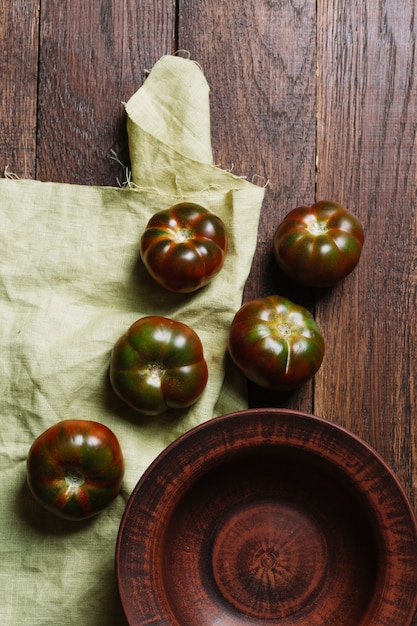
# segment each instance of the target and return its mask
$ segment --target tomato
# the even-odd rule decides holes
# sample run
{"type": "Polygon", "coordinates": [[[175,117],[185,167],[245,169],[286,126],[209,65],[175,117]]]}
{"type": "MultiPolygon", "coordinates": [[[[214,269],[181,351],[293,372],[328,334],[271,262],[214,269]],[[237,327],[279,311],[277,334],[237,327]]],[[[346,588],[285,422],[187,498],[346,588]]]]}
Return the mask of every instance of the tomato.
{"type": "Polygon", "coordinates": [[[81,520],[93,516],[109,505],[116,497],[120,491],[124,474],[124,460],[118,440],[112,431],[103,424],[93,421],[73,419],[68,419],[59,422],[44,431],[32,444],[27,459],[27,479],[29,487],[36,500],[48,510],[65,519],[72,520],[81,520]]]}
{"type": "Polygon", "coordinates": [[[141,257],[145,266],[152,277],[161,285],[171,291],[184,293],[195,291],[210,282],[219,272],[223,266],[227,250],[228,240],[225,225],[220,218],[206,209],[194,203],[185,202],[158,212],[149,221],[141,239],[140,250],[141,257]]]}
{"type": "Polygon", "coordinates": [[[187,325],[171,319],[159,316],[147,316],[136,321],[116,343],[112,352],[110,367],[110,380],[115,393],[132,408],[146,415],[157,415],[164,412],[169,408],[184,408],[193,405],[205,388],[208,378],[208,368],[204,357],[202,344],[197,334],[187,325]]]}
{"type": "Polygon", "coordinates": [[[284,219],[274,233],[273,244],[275,258],[280,268],[292,279],[307,286],[318,287],[332,286],[345,277],[354,269],[358,262],[361,254],[364,241],[364,231],[362,225],[358,219],[340,204],[332,201],[319,201],[310,207],[302,206],[292,210],[284,219]]]}
{"type": "Polygon", "coordinates": [[[320,330],[311,313],[306,309],[283,297],[273,295],[248,302],[239,309],[232,322],[229,337],[229,351],[233,360],[248,379],[260,386],[272,390],[280,391],[296,389],[313,377],[321,365],[324,355],[324,341],[320,330]]]}

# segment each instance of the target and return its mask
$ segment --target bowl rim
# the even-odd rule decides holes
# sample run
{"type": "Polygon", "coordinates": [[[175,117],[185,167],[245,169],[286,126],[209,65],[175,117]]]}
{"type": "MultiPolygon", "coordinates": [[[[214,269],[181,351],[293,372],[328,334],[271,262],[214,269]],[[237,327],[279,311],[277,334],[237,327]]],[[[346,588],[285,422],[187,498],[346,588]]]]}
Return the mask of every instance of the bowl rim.
{"type": "MultiPolygon", "coordinates": [[[[250,408],[217,416],[193,427],[178,437],[162,450],[144,472],[131,493],[122,516],[117,536],[115,556],[116,579],[119,596],[128,623],[141,625],[149,622],[129,622],[129,599],[124,590],[122,561],[125,536],[129,531],[133,512],[142,490],[146,489],[153,477],[166,462],[177,464],[181,456],[201,447],[206,433],[218,430],[227,438],[234,429],[241,430],[247,425],[246,444],[244,449],[248,450],[258,444],[283,446],[296,447],[306,452],[318,454],[328,462],[333,464],[352,480],[358,492],[372,509],[375,518],[381,523],[378,527],[379,536],[385,539],[390,530],[394,531],[400,520],[390,519],[385,510],[390,505],[382,501],[377,490],[373,493],[361,488],[361,482],[357,480],[359,467],[374,481],[388,480],[389,493],[394,495],[402,506],[401,519],[406,525],[408,533],[406,537],[397,536],[397,543],[407,539],[411,542],[412,550],[404,560],[398,545],[386,545],[388,572],[384,578],[384,584],[394,590],[411,574],[415,585],[414,595],[408,595],[407,601],[402,607],[398,622],[390,622],[390,626],[410,626],[417,611],[417,517],[403,486],[393,470],[381,455],[369,444],[345,427],[313,414],[293,409],[277,408],[250,408]],[[342,448],[349,448],[357,453],[350,467],[338,462],[338,452],[342,448]],[[320,445],[323,431],[335,446],[323,457],[323,449],[320,445]],[[293,438],[296,432],[303,434],[301,426],[307,431],[317,435],[308,438],[300,436],[296,444],[293,438]],[[270,443],[271,429],[274,435],[274,441],[270,443]],[[262,425],[265,433],[260,433],[262,425]]],[[[383,612],[383,593],[377,602],[372,604],[372,622],[364,621],[363,626],[371,623],[375,625],[388,623],[375,621],[383,612]]],[[[200,461],[200,469],[187,475],[193,477],[191,485],[209,470],[211,459],[200,461]]],[[[178,481],[178,490],[187,490],[187,480],[178,481]]],[[[198,465],[198,455],[194,459],[188,458],[189,466],[198,465]]],[[[163,501],[163,478],[158,487],[163,501]]],[[[220,459],[215,454],[211,460],[211,467],[220,459]]],[[[231,451],[234,446],[229,442],[231,451]]]]}

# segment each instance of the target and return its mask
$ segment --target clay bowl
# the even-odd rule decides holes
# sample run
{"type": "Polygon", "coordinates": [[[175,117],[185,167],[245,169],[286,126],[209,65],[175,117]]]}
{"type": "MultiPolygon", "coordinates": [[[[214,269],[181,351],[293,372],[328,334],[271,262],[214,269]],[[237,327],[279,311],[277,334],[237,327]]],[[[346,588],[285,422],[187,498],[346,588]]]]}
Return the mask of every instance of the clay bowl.
{"type": "Polygon", "coordinates": [[[152,464],[133,491],[121,521],[116,550],[116,575],[122,604],[129,626],[236,626],[247,625],[410,626],[417,607],[417,528],[415,516],[399,483],[384,461],[366,444],[342,428],[314,416],[287,410],[253,410],[218,417],[190,431],[171,444],[152,464]]]}

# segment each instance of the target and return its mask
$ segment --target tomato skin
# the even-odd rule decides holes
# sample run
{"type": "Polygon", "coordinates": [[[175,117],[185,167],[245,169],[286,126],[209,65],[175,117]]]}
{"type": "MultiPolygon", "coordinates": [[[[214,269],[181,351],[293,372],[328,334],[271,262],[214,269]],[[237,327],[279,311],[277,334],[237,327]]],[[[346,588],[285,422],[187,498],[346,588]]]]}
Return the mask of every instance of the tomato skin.
{"type": "Polygon", "coordinates": [[[185,408],[194,404],[205,388],[208,378],[208,369],[204,356],[202,343],[196,332],[187,325],[169,318],[158,316],[147,316],[136,321],[116,343],[112,352],[110,367],[110,380],[115,393],[132,408],[141,413],[152,416],[160,414],[171,408],[185,408]]]}
{"type": "Polygon", "coordinates": [[[310,207],[302,206],[290,211],[275,231],[273,239],[273,248],[276,261],[280,268],[292,279],[302,284],[313,287],[326,287],[334,285],[349,274],[356,266],[360,258],[364,241],[364,233],[363,226],[357,218],[341,205],[332,201],[319,201],[310,207]]]}
{"type": "Polygon", "coordinates": [[[222,269],[227,251],[228,239],[225,225],[219,217],[197,204],[185,202],[158,212],[150,219],[141,238],[140,249],[141,258],[150,275],[163,287],[174,292],[188,293],[197,290],[210,282],[222,269]]]}
{"type": "Polygon", "coordinates": [[[236,314],[232,322],[229,337],[229,351],[231,358],[248,379],[260,386],[270,390],[283,391],[295,389],[313,377],[320,367],[324,356],[324,339],[318,326],[310,312],[306,309],[281,296],[274,295],[250,301],[243,305],[236,314]]]}
{"type": "Polygon", "coordinates": [[[82,520],[97,514],[112,502],[120,492],[124,474],[124,459],[118,440],[112,431],[104,425],[95,421],[72,419],[67,419],[59,422],[47,429],[33,442],[27,457],[27,481],[34,498],[46,509],[64,519],[71,520],[82,520]]]}

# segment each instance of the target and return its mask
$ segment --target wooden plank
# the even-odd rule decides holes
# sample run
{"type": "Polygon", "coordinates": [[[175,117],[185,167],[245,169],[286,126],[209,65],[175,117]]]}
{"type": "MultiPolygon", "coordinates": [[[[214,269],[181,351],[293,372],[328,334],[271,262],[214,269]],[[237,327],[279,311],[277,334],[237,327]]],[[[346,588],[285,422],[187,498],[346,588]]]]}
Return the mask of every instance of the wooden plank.
{"type": "Polygon", "coordinates": [[[0,167],[2,176],[5,169],[21,177],[33,177],[35,173],[36,129],[36,103],[38,72],[38,0],[17,0],[13,2],[1,2],[0,7],[0,38],[1,44],[0,71],[0,167]]]}
{"type": "Polygon", "coordinates": [[[359,268],[341,284],[318,298],[317,316],[326,334],[327,354],[324,364],[316,379],[315,408],[318,413],[351,429],[377,448],[397,473],[415,504],[417,495],[417,453],[414,415],[417,398],[415,362],[417,351],[417,269],[415,256],[416,234],[416,187],[417,153],[416,128],[417,92],[415,60],[417,23],[414,0],[393,0],[389,3],[378,0],[352,4],[347,12],[345,2],[338,0],[331,4],[318,0],[318,70],[318,167],[317,190],[319,198],[334,198],[343,203],[363,220],[366,234],[366,242],[359,268]]]}
{"type": "Polygon", "coordinates": [[[122,173],[121,168],[110,158],[111,150],[115,151],[125,164],[128,160],[125,111],[122,104],[140,87],[145,76],[145,70],[153,65],[162,54],[174,52],[175,8],[173,2],[160,2],[127,0],[123,5],[123,11],[117,0],[102,0],[87,3],[82,0],[73,0],[68,3],[57,0],[45,0],[42,4],[42,18],[40,34],[39,118],[37,174],[39,179],[84,184],[113,185],[122,173]]]}
{"type": "MultiPolygon", "coordinates": [[[[272,251],[272,237],[277,225],[289,210],[300,204],[313,202],[315,191],[315,80],[316,73],[315,30],[315,1],[310,0],[300,3],[277,3],[266,0],[253,0],[243,3],[191,0],[179,4],[178,46],[188,51],[193,59],[200,63],[211,86],[212,142],[216,163],[259,184],[269,181],[259,227],[258,247],[245,294],[245,300],[276,293],[290,297],[311,308],[315,305],[311,292],[294,286],[277,270],[272,251]]],[[[312,411],[312,385],[308,385],[292,395],[271,394],[251,386],[251,405],[287,406],[312,411]]]]}

